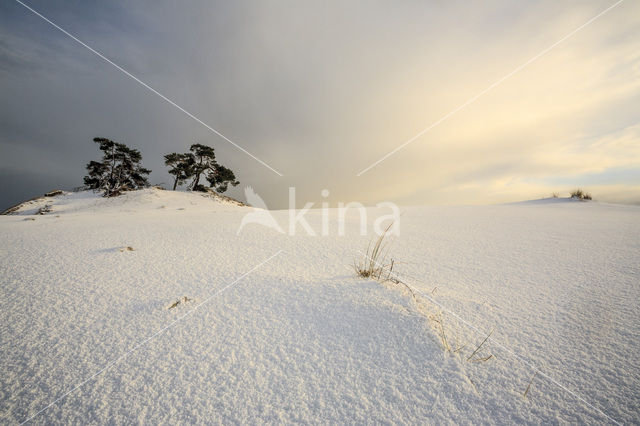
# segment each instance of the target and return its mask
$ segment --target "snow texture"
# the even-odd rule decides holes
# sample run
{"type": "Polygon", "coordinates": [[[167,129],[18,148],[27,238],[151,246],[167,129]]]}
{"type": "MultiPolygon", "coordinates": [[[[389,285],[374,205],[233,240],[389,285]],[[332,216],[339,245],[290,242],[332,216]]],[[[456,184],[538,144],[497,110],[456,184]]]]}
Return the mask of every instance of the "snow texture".
{"type": "MultiPolygon", "coordinates": [[[[0,323],[0,423],[148,424],[365,423],[443,424],[640,423],[640,211],[639,207],[560,201],[477,207],[418,207],[402,209],[401,228],[390,249],[401,278],[434,301],[432,311],[441,313],[448,339],[469,344],[457,354],[443,350],[437,330],[400,288],[355,278],[352,265],[371,238],[359,235],[358,215],[349,215],[346,236],[338,236],[335,210],[330,213],[331,236],[290,236],[250,223],[236,236],[243,215],[253,210],[203,195],[148,189],[105,200],[88,191],[30,201],[13,215],[0,217],[1,298],[0,323]],[[467,362],[467,356],[494,329],[482,352],[494,357],[483,363],[467,362]],[[46,204],[51,211],[35,215],[46,204]]],[[[306,216],[314,230],[321,229],[322,213],[315,209],[306,216]]],[[[287,211],[275,211],[274,218],[286,229],[287,211]]],[[[370,217],[383,212],[370,208],[370,217]]]]}

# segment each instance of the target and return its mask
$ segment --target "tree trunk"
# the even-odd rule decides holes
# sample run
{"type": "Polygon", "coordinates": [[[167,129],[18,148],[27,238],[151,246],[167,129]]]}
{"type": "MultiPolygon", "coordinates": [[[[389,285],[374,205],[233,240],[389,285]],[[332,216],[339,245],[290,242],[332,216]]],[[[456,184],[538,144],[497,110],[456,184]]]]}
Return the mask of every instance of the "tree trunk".
{"type": "Polygon", "coordinates": [[[174,191],[175,191],[178,183],[178,176],[176,176],[174,181],[173,190],[174,191]]]}
{"type": "Polygon", "coordinates": [[[115,154],[115,144],[112,148],[111,157],[111,166],[110,177],[110,181],[113,182],[114,175],[115,161],[116,163],[115,154]]]}
{"type": "MultiPolygon", "coordinates": [[[[201,167],[198,167],[197,170],[195,178],[193,183],[192,190],[195,190],[199,183],[200,175],[202,174],[201,167]]],[[[201,157],[200,156],[198,163],[199,166],[201,166],[203,162],[203,158],[201,157]]]]}

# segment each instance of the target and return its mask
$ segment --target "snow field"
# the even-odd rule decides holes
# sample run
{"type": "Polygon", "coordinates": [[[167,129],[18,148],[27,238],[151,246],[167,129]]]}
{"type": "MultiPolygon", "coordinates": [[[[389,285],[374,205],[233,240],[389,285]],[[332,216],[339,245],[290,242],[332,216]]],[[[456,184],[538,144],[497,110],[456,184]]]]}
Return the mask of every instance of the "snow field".
{"type": "MultiPolygon", "coordinates": [[[[11,424],[23,422],[80,383],[87,382],[30,420],[34,423],[273,423],[290,422],[325,423],[583,423],[640,422],[640,364],[634,356],[639,348],[640,208],[592,203],[544,203],[478,207],[424,207],[403,209],[401,232],[390,249],[400,276],[446,308],[443,315],[447,335],[469,343],[465,356],[493,329],[486,351],[495,357],[485,363],[468,363],[464,355],[444,352],[431,325],[403,292],[375,282],[355,279],[351,264],[366,247],[370,237],[358,235],[356,215],[348,223],[346,237],[289,236],[252,224],[235,234],[247,208],[216,202],[199,195],[147,190],[108,200],[84,193],[55,197],[52,212],[27,222],[21,215],[0,217],[3,308],[0,312],[0,421],[11,424]],[[166,309],[183,295],[193,300],[166,309]],[[522,396],[537,368],[539,372],[533,381],[526,399],[522,396]]],[[[312,211],[307,217],[314,229],[320,229],[321,213],[312,211]]],[[[275,211],[274,218],[286,226],[287,212],[275,211]]]]}

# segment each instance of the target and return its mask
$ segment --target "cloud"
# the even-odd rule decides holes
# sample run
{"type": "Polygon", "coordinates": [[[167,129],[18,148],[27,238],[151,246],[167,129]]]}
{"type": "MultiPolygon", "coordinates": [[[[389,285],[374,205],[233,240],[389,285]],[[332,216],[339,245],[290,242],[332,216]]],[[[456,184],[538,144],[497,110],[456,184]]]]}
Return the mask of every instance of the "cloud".
{"type": "MultiPolygon", "coordinates": [[[[97,155],[90,138],[102,135],[140,148],[155,184],[169,181],[161,155],[186,150],[194,141],[215,145],[219,159],[234,170],[243,184],[253,185],[270,207],[287,207],[287,186],[297,186],[299,202],[319,200],[321,188],[331,189],[330,202],[357,200],[372,203],[387,199],[410,204],[435,203],[486,203],[519,200],[553,192],[554,177],[601,173],[618,168],[640,168],[637,106],[640,94],[640,5],[625,2],[480,99],[358,179],[355,174],[605,8],[601,2],[492,2],[476,5],[461,1],[392,4],[375,2],[259,3],[195,1],[186,6],[172,2],[120,2],[62,5],[34,1],[32,6],[284,174],[281,179],[17,4],[2,4],[0,40],[0,148],[4,153],[0,169],[13,175],[21,158],[31,157],[50,182],[81,182],[84,164],[97,155]]],[[[624,194],[613,180],[597,191],[624,194]]]]}

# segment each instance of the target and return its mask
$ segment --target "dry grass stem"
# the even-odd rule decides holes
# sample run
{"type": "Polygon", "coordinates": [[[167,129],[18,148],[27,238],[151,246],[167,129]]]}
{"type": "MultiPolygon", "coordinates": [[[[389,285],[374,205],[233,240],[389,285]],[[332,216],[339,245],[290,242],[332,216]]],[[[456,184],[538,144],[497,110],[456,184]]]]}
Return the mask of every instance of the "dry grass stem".
{"type": "Polygon", "coordinates": [[[473,359],[474,362],[479,362],[486,361],[492,357],[492,355],[489,356],[484,358],[475,358],[474,360],[474,357],[482,347],[487,340],[489,339],[493,332],[493,330],[491,330],[491,331],[485,338],[477,347],[473,352],[467,359],[467,361],[471,361],[473,359]]]}
{"type": "Polygon", "coordinates": [[[529,383],[522,397],[526,399],[527,395],[534,380],[538,372],[537,370],[536,370],[529,383]]]}

